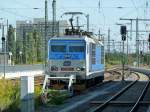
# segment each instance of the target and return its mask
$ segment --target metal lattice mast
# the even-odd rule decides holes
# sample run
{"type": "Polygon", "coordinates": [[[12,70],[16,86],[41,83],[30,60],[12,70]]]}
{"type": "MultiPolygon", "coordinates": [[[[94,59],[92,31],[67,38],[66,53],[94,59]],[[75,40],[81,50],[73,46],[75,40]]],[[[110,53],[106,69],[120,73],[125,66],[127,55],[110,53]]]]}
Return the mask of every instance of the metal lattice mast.
{"type": "Polygon", "coordinates": [[[47,60],[46,62],[47,58],[47,44],[48,40],[47,35],[47,28],[48,24],[47,26],[48,20],[48,13],[47,0],[45,0],[45,49],[44,56],[45,54],[44,60],[45,58],[44,62],[45,60],[45,67],[46,69],[46,64],[47,60]]]}
{"type": "Polygon", "coordinates": [[[110,53],[110,29],[108,29],[108,53],[110,53]]]}
{"type": "Polygon", "coordinates": [[[52,32],[52,36],[56,35],[55,34],[55,30],[56,18],[56,0],[53,0],[52,6],[53,12],[53,16],[52,14],[53,18],[53,23],[52,32]]]}
{"type": "Polygon", "coordinates": [[[87,16],[87,32],[89,32],[89,14],[87,14],[86,18],[87,16]]]}

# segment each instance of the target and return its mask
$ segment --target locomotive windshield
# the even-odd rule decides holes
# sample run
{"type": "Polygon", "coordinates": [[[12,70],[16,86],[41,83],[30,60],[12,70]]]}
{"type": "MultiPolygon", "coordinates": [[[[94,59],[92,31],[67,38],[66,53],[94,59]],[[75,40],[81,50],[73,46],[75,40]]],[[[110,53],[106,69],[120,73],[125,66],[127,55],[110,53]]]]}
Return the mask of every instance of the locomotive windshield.
{"type": "Polygon", "coordinates": [[[49,59],[60,59],[58,60],[62,59],[61,60],[65,59],[80,60],[85,59],[85,49],[86,51],[85,41],[83,40],[67,40],[63,39],[65,40],[51,40],[49,43],[49,51],[48,55],[49,59]]]}
{"type": "Polygon", "coordinates": [[[84,52],[84,46],[69,46],[69,52],[84,52]]]}
{"type": "Polygon", "coordinates": [[[66,52],[66,46],[62,45],[52,45],[51,47],[51,51],[54,52],[66,52]]]}

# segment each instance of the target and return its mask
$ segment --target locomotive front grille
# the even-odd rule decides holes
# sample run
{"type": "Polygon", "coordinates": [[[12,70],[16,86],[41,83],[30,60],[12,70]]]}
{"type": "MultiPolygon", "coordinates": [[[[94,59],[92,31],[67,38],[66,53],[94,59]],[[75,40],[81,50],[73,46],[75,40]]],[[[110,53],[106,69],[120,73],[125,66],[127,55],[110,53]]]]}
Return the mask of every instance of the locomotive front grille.
{"type": "Polygon", "coordinates": [[[74,71],[74,68],[61,68],[61,71],[74,71]]]}

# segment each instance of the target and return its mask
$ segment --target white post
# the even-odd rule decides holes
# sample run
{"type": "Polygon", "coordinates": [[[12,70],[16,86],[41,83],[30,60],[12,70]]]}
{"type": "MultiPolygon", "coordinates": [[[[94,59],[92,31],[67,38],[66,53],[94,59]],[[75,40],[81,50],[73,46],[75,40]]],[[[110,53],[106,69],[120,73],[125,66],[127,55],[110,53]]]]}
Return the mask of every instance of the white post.
{"type": "Polygon", "coordinates": [[[10,55],[9,62],[10,67],[12,64],[12,52],[9,52],[9,57],[10,55]]]}
{"type": "Polygon", "coordinates": [[[48,75],[45,75],[45,79],[44,80],[42,92],[44,93],[44,92],[46,88],[47,81],[48,77],[48,75]]]}
{"type": "Polygon", "coordinates": [[[34,77],[32,76],[22,76],[21,79],[21,112],[34,112],[34,77]]]}
{"type": "Polygon", "coordinates": [[[74,74],[73,76],[72,74],[69,79],[68,90],[71,91],[72,87],[73,81],[75,78],[74,74]]]}

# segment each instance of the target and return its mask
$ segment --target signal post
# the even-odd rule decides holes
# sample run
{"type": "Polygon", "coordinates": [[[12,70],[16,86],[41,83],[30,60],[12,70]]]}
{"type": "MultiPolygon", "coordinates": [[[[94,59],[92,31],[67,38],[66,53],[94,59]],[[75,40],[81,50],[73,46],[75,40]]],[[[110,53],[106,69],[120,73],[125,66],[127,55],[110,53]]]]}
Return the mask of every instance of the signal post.
{"type": "Polygon", "coordinates": [[[122,81],[124,81],[124,75],[125,63],[125,59],[124,46],[124,41],[126,41],[126,36],[127,30],[126,26],[121,26],[120,31],[122,38],[123,45],[123,49],[121,50],[123,50],[122,61],[122,81]]]}

